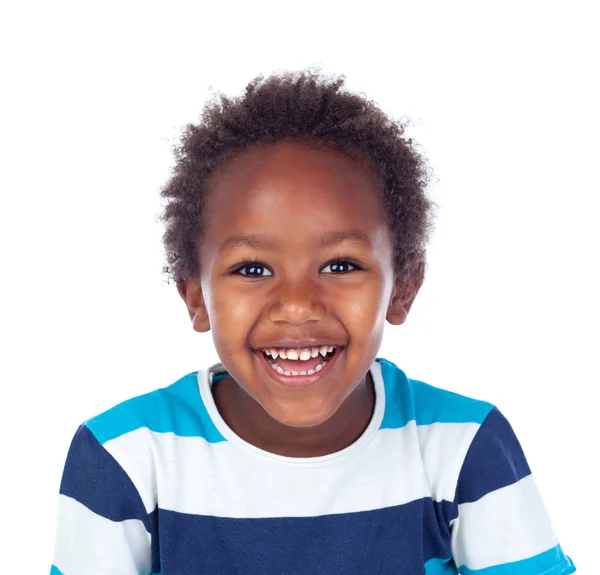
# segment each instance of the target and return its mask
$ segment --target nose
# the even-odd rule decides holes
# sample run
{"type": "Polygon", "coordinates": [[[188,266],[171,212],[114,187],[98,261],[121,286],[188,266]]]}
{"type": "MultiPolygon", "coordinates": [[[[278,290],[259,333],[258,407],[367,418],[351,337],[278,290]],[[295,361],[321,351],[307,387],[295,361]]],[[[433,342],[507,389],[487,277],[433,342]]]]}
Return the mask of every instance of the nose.
{"type": "Polygon", "coordinates": [[[326,315],[327,307],[323,300],[317,281],[309,281],[305,279],[292,282],[288,281],[282,282],[273,293],[273,300],[269,310],[269,319],[274,322],[284,322],[296,325],[301,325],[310,321],[319,321],[326,315]]]}

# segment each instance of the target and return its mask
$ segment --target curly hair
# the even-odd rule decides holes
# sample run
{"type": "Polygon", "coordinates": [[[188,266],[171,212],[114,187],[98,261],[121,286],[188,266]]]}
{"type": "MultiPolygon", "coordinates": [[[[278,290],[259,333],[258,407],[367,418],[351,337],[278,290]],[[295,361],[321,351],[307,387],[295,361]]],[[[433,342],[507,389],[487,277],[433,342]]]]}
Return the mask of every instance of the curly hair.
{"type": "Polygon", "coordinates": [[[428,199],[425,191],[431,177],[424,158],[417,150],[415,143],[404,136],[406,123],[392,121],[371,101],[344,88],[345,77],[326,78],[317,71],[306,70],[298,72],[286,72],[268,77],[258,76],[248,84],[243,95],[233,98],[218,94],[206,104],[199,123],[187,125],[175,150],[176,163],[170,179],[162,189],[161,196],[167,200],[161,219],[167,225],[163,240],[169,267],[165,269],[179,286],[182,280],[199,275],[197,247],[202,235],[206,184],[213,171],[226,160],[253,145],[274,143],[291,139],[301,140],[331,147],[355,157],[362,157],[380,177],[384,206],[395,241],[395,264],[397,272],[411,276],[425,256],[425,249],[433,224],[433,202],[428,199]]]}

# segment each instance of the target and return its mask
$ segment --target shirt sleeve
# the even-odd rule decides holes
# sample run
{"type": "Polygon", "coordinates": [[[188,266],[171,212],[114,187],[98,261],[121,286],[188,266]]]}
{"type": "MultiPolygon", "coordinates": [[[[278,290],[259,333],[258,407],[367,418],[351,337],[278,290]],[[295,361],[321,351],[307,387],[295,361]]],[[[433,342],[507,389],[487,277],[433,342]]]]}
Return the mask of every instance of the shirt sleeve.
{"type": "Polygon", "coordinates": [[[523,451],[509,423],[497,408],[493,408],[479,428],[467,453],[458,480],[455,502],[458,506],[458,516],[451,525],[453,556],[460,575],[566,575],[576,572],[570,558],[565,556],[556,538],[549,518],[534,481],[523,451]]]}
{"type": "Polygon", "coordinates": [[[155,514],[147,512],[136,488],[130,478],[114,458],[99,442],[86,426],[82,425],[76,432],[69,450],[60,487],[57,531],[54,560],[50,575],[150,575],[153,571],[151,536],[155,514]]]}

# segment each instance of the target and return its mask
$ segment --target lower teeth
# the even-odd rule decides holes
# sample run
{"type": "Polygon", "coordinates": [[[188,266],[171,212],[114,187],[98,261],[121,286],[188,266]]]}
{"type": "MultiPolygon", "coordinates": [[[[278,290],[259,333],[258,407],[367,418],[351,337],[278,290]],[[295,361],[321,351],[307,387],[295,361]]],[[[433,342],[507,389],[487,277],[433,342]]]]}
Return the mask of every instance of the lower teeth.
{"type": "Polygon", "coordinates": [[[327,361],[323,361],[313,369],[306,371],[299,371],[301,372],[284,370],[280,366],[275,363],[269,363],[273,369],[282,375],[289,376],[308,375],[312,375],[315,373],[320,371],[327,363],[327,361]]]}

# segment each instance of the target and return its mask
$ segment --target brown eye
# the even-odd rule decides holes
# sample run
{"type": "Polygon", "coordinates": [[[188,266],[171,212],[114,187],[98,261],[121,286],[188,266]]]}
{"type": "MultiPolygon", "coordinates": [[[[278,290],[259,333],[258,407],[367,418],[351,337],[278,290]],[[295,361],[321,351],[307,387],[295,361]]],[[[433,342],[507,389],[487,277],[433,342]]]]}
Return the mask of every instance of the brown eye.
{"type": "Polygon", "coordinates": [[[326,273],[338,274],[342,274],[350,272],[355,270],[360,269],[358,266],[346,260],[338,260],[325,266],[322,270],[326,273]],[[327,268],[330,268],[330,271],[327,271],[327,268]]]}
{"type": "Polygon", "coordinates": [[[263,265],[259,263],[254,262],[245,264],[237,268],[234,273],[249,277],[257,278],[266,277],[273,274],[263,265]]]}

